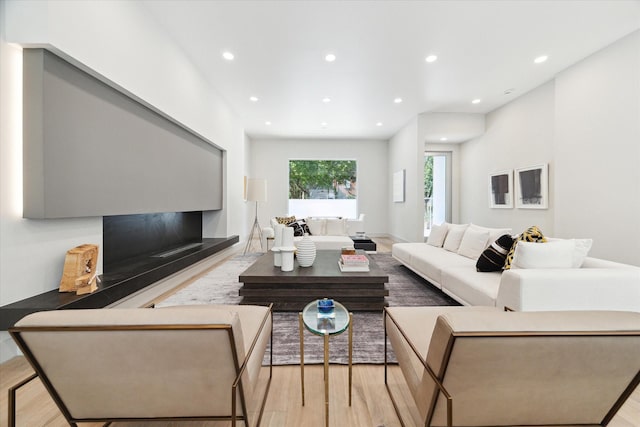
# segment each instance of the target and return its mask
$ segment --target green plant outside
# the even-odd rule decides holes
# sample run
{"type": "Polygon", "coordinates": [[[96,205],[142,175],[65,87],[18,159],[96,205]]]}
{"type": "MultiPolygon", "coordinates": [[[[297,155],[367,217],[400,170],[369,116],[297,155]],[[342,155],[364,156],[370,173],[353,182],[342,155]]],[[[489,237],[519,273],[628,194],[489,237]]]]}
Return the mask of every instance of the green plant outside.
{"type": "Polygon", "coordinates": [[[322,199],[326,198],[353,199],[357,197],[356,181],[357,173],[357,162],[353,160],[289,160],[289,199],[306,199],[315,198],[322,199]]]}

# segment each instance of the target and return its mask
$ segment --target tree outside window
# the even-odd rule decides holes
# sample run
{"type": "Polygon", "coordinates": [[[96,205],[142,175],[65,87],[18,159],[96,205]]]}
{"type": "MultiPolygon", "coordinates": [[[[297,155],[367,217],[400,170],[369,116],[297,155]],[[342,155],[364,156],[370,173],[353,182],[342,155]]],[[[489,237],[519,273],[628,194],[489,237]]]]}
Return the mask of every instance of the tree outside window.
{"type": "Polygon", "coordinates": [[[353,160],[289,160],[289,213],[299,216],[333,216],[356,217],[357,211],[357,162],[353,160]]]}

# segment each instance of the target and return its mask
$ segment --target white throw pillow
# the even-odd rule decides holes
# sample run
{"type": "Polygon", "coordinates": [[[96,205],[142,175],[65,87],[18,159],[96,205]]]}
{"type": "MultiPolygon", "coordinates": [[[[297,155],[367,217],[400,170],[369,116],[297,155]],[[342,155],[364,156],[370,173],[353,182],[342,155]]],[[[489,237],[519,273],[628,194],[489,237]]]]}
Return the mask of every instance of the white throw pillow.
{"type": "Polygon", "coordinates": [[[512,268],[519,269],[544,269],[567,268],[572,268],[575,248],[575,242],[571,240],[560,240],[543,243],[520,241],[517,245],[515,250],[512,264],[512,268]]]}
{"type": "Polygon", "coordinates": [[[311,235],[315,235],[319,236],[321,235],[325,235],[325,225],[326,219],[308,218],[307,217],[306,222],[309,228],[311,235]]]}
{"type": "Polygon", "coordinates": [[[458,250],[458,254],[472,259],[477,260],[478,258],[485,249],[489,240],[490,233],[488,230],[484,231],[480,229],[469,227],[465,231],[458,250]]]}
{"type": "Polygon", "coordinates": [[[485,249],[494,242],[501,236],[505,234],[512,234],[512,228],[491,228],[479,226],[472,223],[469,228],[474,228],[478,230],[485,231],[489,231],[489,237],[485,249]]]}
{"type": "MultiPolygon", "coordinates": [[[[580,268],[584,262],[585,258],[587,257],[590,250],[592,246],[593,240],[591,239],[567,239],[574,241],[575,247],[573,254],[572,268],[580,268]]],[[[548,238],[548,241],[551,242],[564,241],[564,239],[552,238],[548,238]]]]}
{"type": "Polygon", "coordinates": [[[448,227],[448,232],[444,241],[443,248],[449,251],[453,252],[457,252],[461,242],[466,229],[468,228],[468,224],[459,224],[455,225],[451,223],[448,227]]]}
{"type": "Polygon", "coordinates": [[[346,219],[336,219],[332,218],[330,219],[326,219],[325,228],[325,234],[331,236],[347,236],[346,227],[346,219]]]}
{"type": "Polygon", "coordinates": [[[427,244],[437,247],[442,247],[448,232],[448,223],[445,222],[439,225],[433,225],[427,240],[427,244]]]}

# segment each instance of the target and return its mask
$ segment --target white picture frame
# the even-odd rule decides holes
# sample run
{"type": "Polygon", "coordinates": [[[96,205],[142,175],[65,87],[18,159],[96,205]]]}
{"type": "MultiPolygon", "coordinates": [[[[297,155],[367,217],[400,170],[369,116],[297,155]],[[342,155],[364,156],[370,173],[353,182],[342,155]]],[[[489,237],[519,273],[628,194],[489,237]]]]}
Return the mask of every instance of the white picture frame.
{"type": "Polygon", "coordinates": [[[508,209],[513,208],[513,170],[505,170],[490,174],[488,183],[489,203],[490,208],[496,209],[508,209]]]}
{"type": "Polygon", "coordinates": [[[539,165],[516,169],[515,170],[516,207],[522,209],[548,209],[548,191],[549,187],[548,178],[548,163],[539,165]]]}
{"type": "Polygon", "coordinates": [[[405,200],[405,169],[401,169],[403,170],[398,171],[393,174],[393,203],[403,203],[405,200]]]}

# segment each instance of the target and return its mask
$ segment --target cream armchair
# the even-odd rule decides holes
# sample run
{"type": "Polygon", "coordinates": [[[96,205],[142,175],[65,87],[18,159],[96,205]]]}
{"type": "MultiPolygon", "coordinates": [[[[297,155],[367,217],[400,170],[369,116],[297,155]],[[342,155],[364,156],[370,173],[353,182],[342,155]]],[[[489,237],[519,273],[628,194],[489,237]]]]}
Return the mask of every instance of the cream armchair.
{"type": "Polygon", "coordinates": [[[207,420],[230,419],[233,427],[240,419],[246,427],[259,425],[271,380],[271,363],[263,367],[263,358],[272,336],[272,320],[271,307],[245,306],[204,305],[200,306],[180,306],[155,309],[121,309],[65,310],[34,313],[22,319],[9,331],[36,372],[32,377],[11,388],[9,392],[9,425],[14,426],[16,421],[15,406],[16,390],[33,378],[39,377],[70,425],[85,421],[186,420],[207,420]]]}
{"type": "Polygon", "coordinates": [[[519,312],[504,312],[491,307],[390,307],[385,310],[385,330],[399,365],[385,363],[385,382],[397,413],[405,426],[603,426],[608,423],[640,382],[640,313],[615,311],[519,312]]]}

